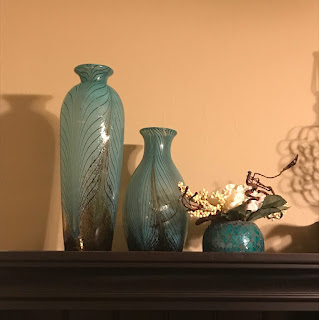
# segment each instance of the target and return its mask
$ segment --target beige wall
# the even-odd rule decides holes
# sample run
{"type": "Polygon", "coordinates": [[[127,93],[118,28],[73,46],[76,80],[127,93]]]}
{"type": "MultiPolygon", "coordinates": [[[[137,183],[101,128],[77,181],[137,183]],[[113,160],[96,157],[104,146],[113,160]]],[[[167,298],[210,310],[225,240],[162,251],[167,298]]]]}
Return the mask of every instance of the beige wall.
{"type": "MultiPolygon", "coordinates": [[[[128,180],[141,158],[143,141],[138,129],[147,126],[162,126],[174,128],[179,132],[173,144],[173,158],[185,179],[193,190],[205,187],[210,190],[228,183],[243,183],[248,169],[274,175],[285,164],[291,160],[298,147],[302,157],[298,171],[288,173],[273,183],[274,189],[288,200],[291,208],[282,221],[272,222],[264,219],[258,222],[264,233],[268,251],[314,251],[319,245],[319,230],[314,223],[319,220],[318,193],[318,152],[316,162],[306,150],[318,151],[318,119],[319,107],[311,90],[313,70],[313,52],[319,51],[319,0],[117,0],[0,0],[1,18],[0,86],[2,97],[0,111],[0,249],[62,249],[59,167],[59,115],[62,101],[67,91],[80,80],[72,71],[76,65],[83,63],[99,63],[111,66],[115,72],[108,82],[120,95],[123,101],[126,117],[124,159],[121,195],[121,204],[128,180]],[[298,182],[305,174],[309,173],[309,184],[298,186],[298,182]]],[[[196,227],[191,223],[186,250],[201,250],[201,234],[206,226],[196,227]]],[[[114,250],[126,250],[119,214],[114,244],[114,250]]]]}

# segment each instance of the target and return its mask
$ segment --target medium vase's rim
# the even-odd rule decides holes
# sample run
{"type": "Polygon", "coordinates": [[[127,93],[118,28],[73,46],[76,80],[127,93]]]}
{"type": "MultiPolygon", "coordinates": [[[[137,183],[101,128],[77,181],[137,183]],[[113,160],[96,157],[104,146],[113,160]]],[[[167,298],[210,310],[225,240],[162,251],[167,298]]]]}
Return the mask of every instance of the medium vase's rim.
{"type": "Polygon", "coordinates": [[[173,129],[162,127],[145,127],[147,128],[142,128],[140,131],[141,135],[148,134],[148,133],[152,134],[156,134],[164,136],[171,136],[173,137],[177,135],[177,131],[173,129]]]}
{"type": "Polygon", "coordinates": [[[86,63],[78,65],[74,68],[76,69],[79,68],[88,67],[86,68],[91,68],[98,67],[102,69],[102,68],[109,69],[113,71],[114,70],[110,67],[106,65],[100,64],[89,63],[86,63]]]}
{"type": "Polygon", "coordinates": [[[109,77],[110,76],[114,73],[113,69],[108,66],[100,64],[93,64],[87,63],[89,64],[81,64],[77,66],[74,68],[74,72],[77,73],[80,77],[82,81],[88,80],[91,79],[98,80],[104,78],[104,79],[109,77]]]}

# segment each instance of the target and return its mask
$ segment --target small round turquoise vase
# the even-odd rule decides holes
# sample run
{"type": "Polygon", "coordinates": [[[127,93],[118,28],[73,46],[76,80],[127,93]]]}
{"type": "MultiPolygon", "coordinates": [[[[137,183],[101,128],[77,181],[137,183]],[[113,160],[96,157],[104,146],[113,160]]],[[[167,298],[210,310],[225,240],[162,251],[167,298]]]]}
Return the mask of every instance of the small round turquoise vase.
{"type": "Polygon", "coordinates": [[[260,230],[256,224],[250,221],[234,221],[212,222],[205,232],[203,238],[203,252],[209,252],[264,252],[264,239],[262,234],[260,230]]]}

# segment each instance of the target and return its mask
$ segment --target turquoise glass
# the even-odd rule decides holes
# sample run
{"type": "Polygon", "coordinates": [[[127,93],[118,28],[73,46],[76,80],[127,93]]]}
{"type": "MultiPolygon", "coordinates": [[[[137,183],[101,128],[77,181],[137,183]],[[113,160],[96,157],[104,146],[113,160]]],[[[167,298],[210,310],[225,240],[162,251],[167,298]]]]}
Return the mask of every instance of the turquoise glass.
{"type": "Polygon", "coordinates": [[[264,252],[264,239],[262,234],[256,223],[243,221],[237,220],[239,221],[212,222],[205,232],[203,238],[203,252],[210,252],[264,252]]]}
{"type": "Polygon", "coordinates": [[[183,180],[171,157],[171,143],[177,132],[171,129],[154,127],[152,128],[145,128],[140,131],[144,139],[145,144],[144,155],[141,162],[133,174],[127,190],[124,211],[123,219],[127,242],[129,250],[144,251],[182,251],[187,231],[188,223],[188,216],[184,207],[179,200],[180,192],[178,188],[178,182],[183,180]]]}
{"type": "Polygon", "coordinates": [[[63,218],[64,240],[66,250],[111,250],[117,209],[120,181],[124,131],[124,115],[123,108],[119,95],[106,83],[109,76],[113,75],[113,70],[105,65],[86,64],[75,67],[75,71],[80,77],[81,83],[72,88],[65,97],[61,111],[60,130],[61,190],[63,218]]]}

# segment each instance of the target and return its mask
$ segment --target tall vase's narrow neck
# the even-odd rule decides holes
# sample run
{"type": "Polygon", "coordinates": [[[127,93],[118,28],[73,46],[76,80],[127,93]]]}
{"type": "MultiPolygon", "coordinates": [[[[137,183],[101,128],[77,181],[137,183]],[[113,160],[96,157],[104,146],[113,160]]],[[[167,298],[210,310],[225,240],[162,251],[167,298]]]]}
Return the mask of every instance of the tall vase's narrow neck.
{"type": "Polygon", "coordinates": [[[177,133],[175,130],[164,128],[153,127],[151,128],[145,128],[140,131],[144,139],[145,144],[144,153],[144,159],[148,159],[156,157],[161,157],[171,159],[171,146],[173,138],[175,137],[177,133]]]}
{"type": "Polygon", "coordinates": [[[82,83],[87,82],[97,81],[106,82],[108,77],[112,75],[113,74],[113,70],[109,67],[104,65],[92,64],[84,64],[76,67],[74,70],[80,77],[82,83]]]}

